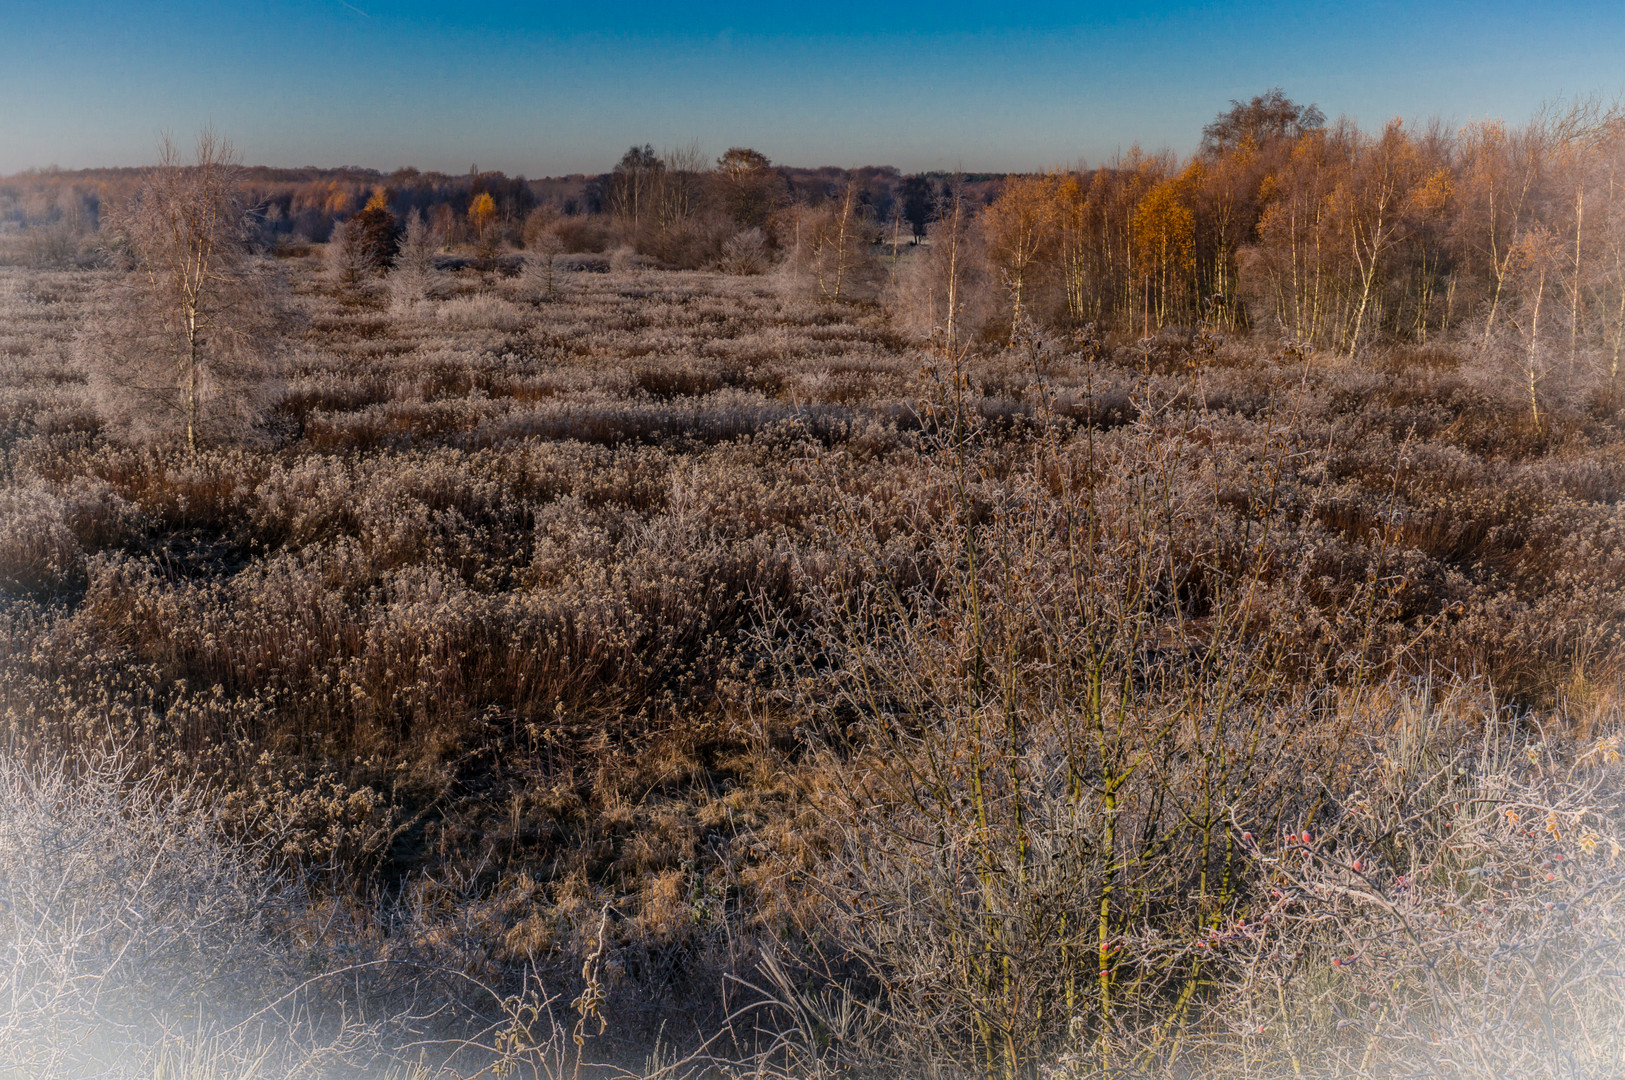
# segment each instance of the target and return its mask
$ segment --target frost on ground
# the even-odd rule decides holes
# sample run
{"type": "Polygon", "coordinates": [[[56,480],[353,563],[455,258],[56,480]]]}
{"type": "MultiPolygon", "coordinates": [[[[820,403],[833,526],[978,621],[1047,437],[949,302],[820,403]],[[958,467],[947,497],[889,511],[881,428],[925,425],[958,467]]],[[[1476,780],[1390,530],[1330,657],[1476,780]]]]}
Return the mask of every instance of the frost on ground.
{"type": "Polygon", "coordinates": [[[661,271],[449,272],[410,299],[338,286],[312,256],[283,258],[287,337],[255,415],[189,449],[107,410],[86,368],[80,329],[111,270],[0,270],[0,927],[0,1072],[19,1076],[324,1074],[362,1067],[574,1076],[578,1056],[644,1073],[1331,1076],[1605,1076],[1619,1073],[1620,628],[1625,609],[1625,443],[1605,373],[1546,390],[1537,418],[1497,356],[1465,341],[1342,353],[1205,328],[1136,338],[1018,329],[954,350],[909,336],[881,305],[830,301],[780,276],[661,271]]]}

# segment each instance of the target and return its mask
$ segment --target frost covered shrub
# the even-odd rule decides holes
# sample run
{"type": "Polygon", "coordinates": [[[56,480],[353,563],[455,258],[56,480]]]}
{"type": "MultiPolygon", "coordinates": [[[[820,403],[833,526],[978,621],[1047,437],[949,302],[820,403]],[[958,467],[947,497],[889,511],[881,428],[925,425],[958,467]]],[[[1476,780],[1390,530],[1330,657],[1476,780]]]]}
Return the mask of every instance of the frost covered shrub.
{"type": "Polygon", "coordinates": [[[246,789],[225,797],[158,771],[138,775],[125,750],[38,761],[0,754],[0,998],[0,1076],[60,1080],[96,1078],[434,1076],[473,1072],[502,1061],[560,1068],[565,1044],[548,995],[529,980],[509,1002],[494,998],[466,957],[457,956],[437,915],[406,903],[393,912],[390,939],[369,916],[310,887],[313,879],[290,873],[293,849],[331,859],[344,822],[365,814],[376,793],[350,790],[323,774],[294,789],[263,762],[246,789]]]}
{"type": "Polygon", "coordinates": [[[39,489],[14,489],[0,492],[0,590],[20,592],[50,591],[60,588],[83,572],[84,552],[66,519],[67,509],[62,499],[39,489]]]}
{"type": "Polygon", "coordinates": [[[766,238],[759,228],[751,228],[734,234],[723,243],[718,265],[725,273],[741,275],[763,274],[770,266],[770,255],[766,238]]]}
{"type": "Polygon", "coordinates": [[[1348,1077],[1411,1075],[1567,1077],[1617,1075],[1625,1054],[1617,1023],[1625,1002],[1617,973],[1625,957],[1625,804],[1621,798],[1621,733],[1583,740],[1556,738],[1475,688],[1423,685],[1380,690],[1359,718],[1357,767],[1316,812],[1277,821],[1234,816],[1229,827],[1249,866],[1247,900],[1184,941],[1158,943],[1213,978],[1215,995],[1179,1017],[1185,1030],[1171,1030],[1157,1048],[1211,1075],[1348,1077]]]}
{"type": "Polygon", "coordinates": [[[435,311],[436,318],[444,324],[462,328],[510,330],[519,329],[527,320],[525,312],[509,301],[490,295],[457,296],[439,305],[435,311]]]}
{"type": "Polygon", "coordinates": [[[609,251],[609,267],[612,272],[619,274],[632,274],[650,267],[655,263],[652,257],[641,254],[630,246],[621,246],[609,251]]]}
{"type": "MultiPolygon", "coordinates": [[[[315,955],[300,923],[303,898],[298,888],[264,868],[264,852],[223,837],[209,799],[198,789],[135,780],[128,768],[105,756],[35,765],[7,755],[0,758],[0,993],[8,1005],[0,1018],[0,1074],[50,1077],[146,1075],[173,1037],[209,1043],[262,1008],[261,1019],[301,1027],[294,999],[276,999],[301,984],[315,955]]],[[[294,1030],[259,1053],[280,1059],[296,1048],[294,1030]]]]}
{"type": "Polygon", "coordinates": [[[568,253],[561,256],[558,264],[560,269],[571,272],[607,273],[610,269],[610,262],[607,256],[596,253],[568,253]]]}

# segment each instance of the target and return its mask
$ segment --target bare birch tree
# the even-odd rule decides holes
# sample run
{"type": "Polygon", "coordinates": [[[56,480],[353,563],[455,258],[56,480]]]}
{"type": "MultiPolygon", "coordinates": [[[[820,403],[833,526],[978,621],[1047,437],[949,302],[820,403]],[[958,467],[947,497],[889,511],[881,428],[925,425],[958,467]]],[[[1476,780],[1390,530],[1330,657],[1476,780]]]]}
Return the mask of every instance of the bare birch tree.
{"type": "Polygon", "coordinates": [[[112,246],[121,271],[105,291],[81,339],[81,351],[106,414],[145,434],[179,430],[192,454],[204,438],[242,432],[268,402],[271,344],[278,323],[275,281],[251,250],[252,229],[241,191],[241,165],[233,145],[206,128],[197,138],[194,161],[188,165],[169,136],[162,139],[158,164],[146,173],[133,200],[111,213],[112,246]]]}
{"type": "Polygon", "coordinates": [[[905,327],[931,342],[932,349],[946,359],[959,355],[962,347],[993,313],[995,291],[989,278],[990,260],[986,257],[981,232],[964,197],[962,185],[956,182],[938,201],[923,249],[905,263],[890,294],[905,327]]]}
{"type": "Polygon", "coordinates": [[[990,256],[1002,279],[1010,300],[1012,341],[1027,312],[1032,287],[1042,272],[1058,237],[1056,181],[1051,175],[1015,176],[1008,179],[999,197],[982,214],[982,227],[990,256]]]}
{"type": "Polygon", "coordinates": [[[821,206],[803,211],[796,219],[796,234],[791,261],[812,278],[818,296],[832,302],[850,300],[858,287],[867,283],[870,271],[865,213],[856,184],[849,181],[837,195],[821,206]]]}
{"type": "Polygon", "coordinates": [[[1538,433],[1542,430],[1543,419],[1540,406],[1542,386],[1559,368],[1542,334],[1542,309],[1549,290],[1566,268],[1567,254],[1560,239],[1544,226],[1525,233],[1514,247],[1512,264],[1521,284],[1524,301],[1522,310],[1511,322],[1521,339],[1516,353],[1515,374],[1521,391],[1527,398],[1532,428],[1538,433]]]}
{"type": "Polygon", "coordinates": [[[1380,290],[1384,267],[1393,249],[1404,241],[1409,224],[1405,215],[1406,202],[1419,180],[1419,165],[1414,147],[1397,120],[1386,125],[1382,134],[1357,158],[1349,178],[1344,200],[1347,232],[1355,271],[1355,291],[1358,299],[1346,345],[1349,357],[1355,355],[1366,329],[1366,318],[1380,290]]]}

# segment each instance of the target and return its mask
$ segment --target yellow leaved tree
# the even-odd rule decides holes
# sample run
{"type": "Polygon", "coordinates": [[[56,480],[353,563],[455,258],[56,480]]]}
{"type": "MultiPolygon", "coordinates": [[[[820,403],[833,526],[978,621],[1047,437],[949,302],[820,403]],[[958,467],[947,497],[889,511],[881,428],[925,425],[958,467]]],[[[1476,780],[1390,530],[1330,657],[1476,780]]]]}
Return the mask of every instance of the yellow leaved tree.
{"type": "Polygon", "coordinates": [[[1181,299],[1195,269],[1195,218],[1185,200],[1182,178],[1170,177],[1155,184],[1142,198],[1135,209],[1132,224],[1143,304],[1142,333],[1150,334],[1153,320],[1159,329],[1168,319],[1171,305],[1181,299]]]}
{"type": "Polygon", "coordinates": [[[477,248],[482,258],[489,260],[495,256],[495,224],[497,216],[497,207],[493,198],[488,192],[481,192],[471,200],[467,214],[469,225],[475,237],[477,248]]]}
{"type": "Polygon", "coordinates": [[[1013,338],[1030,302],[1032,289],[1047,268],[1059,238],[1058,177],[1042,176],[1013,176],[1005,184],[998,198],[983,212],[982,223],[989,259],[1002,276],[1011,298],[1013,338]]]}

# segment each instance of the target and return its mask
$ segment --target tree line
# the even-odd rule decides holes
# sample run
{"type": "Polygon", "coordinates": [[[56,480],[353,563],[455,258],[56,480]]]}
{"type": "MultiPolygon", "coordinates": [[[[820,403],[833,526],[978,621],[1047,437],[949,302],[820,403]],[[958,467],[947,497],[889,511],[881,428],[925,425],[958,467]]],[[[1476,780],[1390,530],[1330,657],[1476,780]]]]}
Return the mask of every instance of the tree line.
{"type": "MultiPolygon", "coordinates": [[[[1590,103],[1546,111],[1519,126],[1484,119],[1454,129],[1392,121],[1373,132],[1292,101],[1277,88],[1219,113],[1189,158],[1138,149],[1100,167],[998,176],[903,175],[893,168],[787,170],[751,148],[734,147],[710,161],[695,146],[661,152],[634,145],[602,176],[530,181],[475,169],[460,178],[434,173],[234,169],[247,247],[340,240],[342,270],[353,278],[390,269],[409,223],[417,222],[412,258],[473,247],[488,268],[502,250],[556,253],[631,251],[658,265],[752,273],[779,266],[821,300],[886,301],[913,329],[957,340],[1009,341],[1024,323],[1150,337],[1168,327],[1263,331],[1306,347],[1349,356],[1376,342],[1472,341],[1508,357],[1537,417],[1543,388],[1556,373],[1586,367],[1616,379],[1625,345],[1625,204],[1615,195],[1625,161],[1625,113],[1590,103]]],[[[76,250],[106,251],[108,228],[152,180],[150,173],[113,169],[96,174],[34,174],[0,184],[0,221],[32,223],[38,257],[62,259],[76,250]]]]}
{"type": "MultiPolygon", "coordinates": [[[[658,242],[657,229],[701,217],[712,227],[764,225],[772,212],[790,205],[814,205],[837,196],[852,181],[873,218],[887,221],[901,210],[911,230],[921,235],[946,175],[906,176],[890,166],[801,168],[775,164],[757,150],[735,147],[709,162],[692,146],[658,152],[648,144],[631,148],[609,172],[531,179],[472,166],[466,174],[449,174],[404,167],[397,170],[241,167],[244,200],[264,241],[283,244],[326,243],[335,225],[362,210],[382,190],[389,210],[401,223],[419,211],[448,248],[476,241],[468,212],[484,195],[494,210],[491,223],[503,245],[524,246],[527,221],[537,212],[548,221],[575,220],[570,244],[583,251],[625,241],[658,242]]],[[[69,259],[75,243],[96,236],[102,209],[134,198],[147,171],[139,167],[73,171],[37,170],[0,179],[0,233],[39,238],[50,231],[59,234],[58,249],[42,256],[46,262],[69,259]]],[[[990,197],[1001,176],[987,173],[967,179],[984,200],[990,197]]]]}
{"type": "Polygon", "coordinates": [[[1349,354],[1380,338],[1424,344],[1452,332],[1482,341],[1510,333],[1531,349],[1573,360],[1590,351],[1616,373],[1625,332],[1625,206],[1617,196],[1625,173],[1625,115],[1590,104],[1545,113],[1520,126],[1477,120],[1453,131],[1437,124],[1414,128],[1396,119],[1371,132],[1345,120],[1328,124],[1317,107],[1296,105],[1277,90],[1231,107],[1206,128],[1201,146],[1188,160],[1136,150],[1102,169],[1009,178],[980,220],[987,261],[1003,286],[1005,312],[1059,324],[1093,323],[1148,334],[1168,325],[1212,324],[1277,332],[1312,347],[1349,354]]]}

